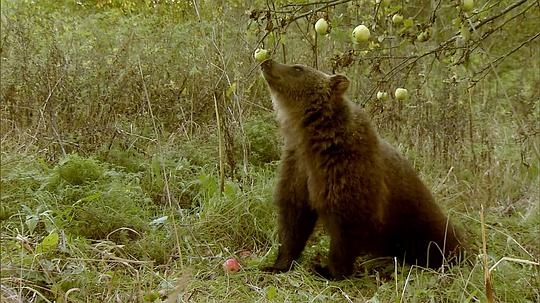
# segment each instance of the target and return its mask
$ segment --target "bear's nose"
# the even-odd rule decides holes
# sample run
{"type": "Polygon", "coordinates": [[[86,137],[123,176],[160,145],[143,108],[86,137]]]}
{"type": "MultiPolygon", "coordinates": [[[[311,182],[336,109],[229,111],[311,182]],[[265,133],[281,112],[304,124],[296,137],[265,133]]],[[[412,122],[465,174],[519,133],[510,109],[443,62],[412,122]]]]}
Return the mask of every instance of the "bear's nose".
{"type": "Polygon", "coordinates": [[[261,63],[261,67],[264,68],[269,68],[271,65],[272,67],[273,61],[272,59],[268,59],[266,60],[261,63]]]}

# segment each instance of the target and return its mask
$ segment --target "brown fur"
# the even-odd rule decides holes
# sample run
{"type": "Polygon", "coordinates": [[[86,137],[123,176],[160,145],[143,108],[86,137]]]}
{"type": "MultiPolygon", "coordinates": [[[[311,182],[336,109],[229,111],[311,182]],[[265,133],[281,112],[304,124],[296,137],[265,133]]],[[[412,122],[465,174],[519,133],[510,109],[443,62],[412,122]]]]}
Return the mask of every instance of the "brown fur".
{"type": "Polygon", "coordinates": [[[430,192],[422,182],[415,171],[397,151],[378,136],[365,112],[344,97],[350,81],[344,76],[326,74],[306,66],[280,64],[269,59],[262,64],[263,75],[268,83],[285,143],[279,179],[275,193],[275,200],[279,213],[279,237],[281,244],[274,266],[266,269],[277,272],[289,270],[293,261],[299,257],[318,218],[322,221],[331,238],[328,273],[330,277],[339,279],[351,274],[355,258],[362,253],[378,256],[395,256],[413,264],[439,268],[450,254],[460,249],[459,236],[435,202],[430,192]]]}

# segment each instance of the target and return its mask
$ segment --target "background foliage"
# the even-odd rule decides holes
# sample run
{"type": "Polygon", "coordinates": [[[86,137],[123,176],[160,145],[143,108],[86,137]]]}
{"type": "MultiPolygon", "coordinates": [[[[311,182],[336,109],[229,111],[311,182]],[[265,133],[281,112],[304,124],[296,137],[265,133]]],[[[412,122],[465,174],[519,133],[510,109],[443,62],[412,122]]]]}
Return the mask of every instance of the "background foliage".
{"type": "Polygon", "coordinates": [[[327,301],[350,302],[475,302],[489,300],[483,266],[491,267],[494,299],[501,302],[536,302],[540,300],[539,243],[540,90],[539,55],[540,4],[534,0],[475,1],[474,11],[463,12],[458,1],[294,1],[137,1],[131,0],[55,1],[1,0],[1,92],[1,283],[1,302],[182,302],[327,301]],[[465,228],[472,247],[470,264],[433,271],[361,258],[356,279],[330,283],[310,273],[310,263],[324,258],[329,243],[321,227],[312,238],[297,270],[277,276],[256,270],[273,259],[277,247],[272,192],[281,143],[267,90],[252,55],[255,48],[268,48],[277,61],[311,65],[325,71],[345,73],[353,82],[348,97],[365,107],[383,135],[411,160],[449,215],[465,228]],[[363,44],[352,43],[349,32],[362,22],[371,29],[371,40],[363,44]],[[221,265],[228,257],[238,257],[244,269],[238,274],[224,274],[221,265]],[[316,35],[312,25],[320,18],[326,18],[332,27],[329,35],[316,35]],[[487,254],[483,253],[479,210],[484,206],[487,254]],[[408,88],[410,99],[400,102],[392,96],[396,87],[408,88]],[[389,92],[389,100],[376,99],[377,91],[389,92]],[[394,13],[405,16],[401,24],[392,23],[394,13]]]}

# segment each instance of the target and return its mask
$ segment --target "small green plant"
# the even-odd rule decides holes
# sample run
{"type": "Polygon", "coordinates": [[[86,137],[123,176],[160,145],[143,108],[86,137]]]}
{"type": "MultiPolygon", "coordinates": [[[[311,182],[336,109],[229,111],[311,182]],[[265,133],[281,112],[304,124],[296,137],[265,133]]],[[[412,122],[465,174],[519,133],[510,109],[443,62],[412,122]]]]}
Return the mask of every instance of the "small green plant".
{"type": "Polygon", "coordinates": [[[175,249],[176,240],[172,233],[174,232],[169,223],[166,227],[160,228],[153,228],[138,239],[128,242],[123,249],[127,256],[129,256],[138,260],[151,261],[156,265],[163,265],[174,259],[177,252],[175,249]]]}
{"type": "Polygon", "coordinates": [[[115,146],[111,148],[103,148],[100,152],[100,160],[114,165],[128,172],[132,173],[136,173],[144,170],[144,165],[146,160],[144,155],[136,150],[132,149],[123,148],[115,146]]]}
{"type": "Polygon", "coordinates": [[[276,123],[274,119],[274,114],[269,115],[252,116],[246,123],[245,128],[247,138],[250,145],[250,153],[249,158],[251,163],[255,165],[261,165],[279,160],[281,143],[280,141],[276,123]]]}
{"type": "Polygon", "coordinates": [[[82,185],[86,183],[96,181],[103,176],[104,170],[99,164],[96,160],[89,158],[83,158],[76,154],[72,154],[61,160],[59,164],[56,168],[61,179],[62,179],[72,185],[82,185]]]}

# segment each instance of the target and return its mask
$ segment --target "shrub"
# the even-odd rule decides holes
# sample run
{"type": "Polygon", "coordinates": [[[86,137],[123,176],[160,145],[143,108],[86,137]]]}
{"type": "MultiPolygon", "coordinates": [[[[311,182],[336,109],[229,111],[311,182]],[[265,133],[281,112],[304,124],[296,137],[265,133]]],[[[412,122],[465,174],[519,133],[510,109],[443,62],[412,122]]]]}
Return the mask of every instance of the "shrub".
{"type": "Polygon", "coordinates": [[[61,160],[59,164],[56,169],[60,177],[67,182],[72,185],[82,185],[89,182],[96,181],[103,176],[103,169],[96,160],[89,158],[85,158],[81,157],[76,154],[72,154],[61,160]]]}

